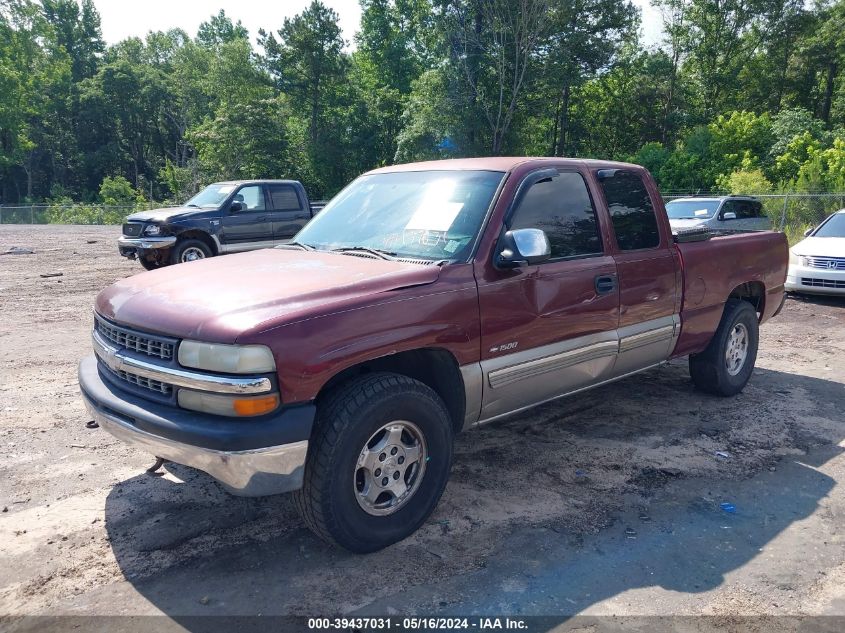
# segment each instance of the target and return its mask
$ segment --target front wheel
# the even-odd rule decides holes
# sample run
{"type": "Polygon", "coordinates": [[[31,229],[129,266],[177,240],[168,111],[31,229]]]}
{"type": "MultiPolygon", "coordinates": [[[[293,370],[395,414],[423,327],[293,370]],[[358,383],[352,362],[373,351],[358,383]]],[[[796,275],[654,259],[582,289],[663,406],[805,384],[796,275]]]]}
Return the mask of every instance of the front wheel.
{"type": "Polygon", "coordinates": [[[689,368],[692,379],[697,388],[708,393],[723,396],[731,396],[741,392],[749,380],[755,365],[759,339],[759,327],[757,313],[751,304],[742,300],[730,299],[727,303],[717,331],[707,348],[702,353],[689,356],[689,368]]]}
{"type": "Polygon", "coordinates": [[[163,263],[157,260],[146,257],[139,257],[139,262],[144,269],[148,271],[157,269],[162,267],[166,265],[166,262],[163,263]]]}
{"type": "Polygon", "coordinates": [[[197,239],[187,239],[178,242],[172,250],[171,255],[171,263],[175,264],[189,262],[207,258],[212,256],[212,251],[205,243],[197,239]]]}
{"type": "Polygon", "coordinates": [[[453,438],[451,421],[445,405],[434,391],[419,381],[398,374],[374,373],[356,379],[337,391],[319,406],[316,428],[309,447],[303,488],[295,493],[296,505],[309,528],[325,540],[357,553],[376,551],[405,538],[418,529],[434,510],[445,488],[451,467],[453,438]]]}

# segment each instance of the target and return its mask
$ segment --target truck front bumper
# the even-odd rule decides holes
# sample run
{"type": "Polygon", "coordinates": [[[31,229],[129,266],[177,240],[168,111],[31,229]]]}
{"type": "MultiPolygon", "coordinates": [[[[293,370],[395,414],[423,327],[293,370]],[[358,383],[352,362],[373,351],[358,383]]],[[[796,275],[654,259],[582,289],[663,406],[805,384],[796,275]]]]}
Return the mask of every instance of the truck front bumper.
{"type": "Polygon", "coordinates": [[[201,470],[215,478],[231,493],[238,496],[264,496],[292,491],[301,487],[311,428],[315,412],[313,404],[286,407],[259,420],[231,419],[193,412],[152,402],[119,390],[102,378],[96,358],[92,355],[84,359],[79,365],[79,382],[86,407],[93,418],[102,428],[117,438],[154,456],[201,470]]]}
{"type": "Polygon", "coordinates": [[[151,251],[156,251],[162,249],[168,249],[175,245],[177,239],[175,236],[161,237],[146,237],[130,238],[125,236],[118,239],[118,245],[119,252],[123,257],[135,258],[151,251]]]}

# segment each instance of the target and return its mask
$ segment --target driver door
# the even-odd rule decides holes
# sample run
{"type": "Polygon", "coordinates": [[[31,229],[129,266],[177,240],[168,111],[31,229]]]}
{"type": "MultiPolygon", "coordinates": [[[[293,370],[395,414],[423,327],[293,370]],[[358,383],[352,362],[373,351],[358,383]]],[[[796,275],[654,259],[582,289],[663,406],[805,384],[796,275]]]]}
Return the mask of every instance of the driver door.
{"type": "Polygon", "coordinates": [[[220,239],[223,252],[228,253],[274,246],[271,213],[268,211],[264,187],[260,185],[245,185],[238,190],[231,199],[229,203],[230,208],[225,211],[221,219],[220,239]],[[242,202],[246,207],[236,211],[231,210],[232,202],[242,202]]]}
{"type": "Polygon", "coordinates": [[[604,219],[600,218],[585,179],[578,171],[545,169],[527,176],[516,196],[516,206],[506,219],[506,230],[536,228],[545,231],[551,245],[551,259],[537,265],[499,271],[489,261],[477,272],[481,323],[481,365],[484,379],[480,420],[485,421],[599,382],[611,373],[618,351],[619,295],[616,266],[605,240],[604,219]]]}

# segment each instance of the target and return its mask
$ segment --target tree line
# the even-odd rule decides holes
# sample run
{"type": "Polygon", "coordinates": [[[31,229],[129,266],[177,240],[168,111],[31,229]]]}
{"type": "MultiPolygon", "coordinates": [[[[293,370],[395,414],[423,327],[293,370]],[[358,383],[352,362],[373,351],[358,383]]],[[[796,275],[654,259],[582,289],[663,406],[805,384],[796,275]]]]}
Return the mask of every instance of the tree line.
{"type": "Polygon", "coordinates": [[[121,203],[185,198],[207,182],[224,179],[286,177],[302,180],[314,198],[331,196],[362,171],[394,162],[496,154],[573,156],[628,160],[648,166],[665,191],[845,191],[845,1],[753,0],[653,0],[662,18],[663,41],[647,47],[641,39],[641,12],[630,0],[361,0],[362,18],[353,42],[344,41],[335,11],[315,0],[301,13],[253,34],[222,11],[206,20],[193,36],[177,28],[105,45],[94,0],[0,0],[0,201],[4,203],[71,200],[121,203]]]}

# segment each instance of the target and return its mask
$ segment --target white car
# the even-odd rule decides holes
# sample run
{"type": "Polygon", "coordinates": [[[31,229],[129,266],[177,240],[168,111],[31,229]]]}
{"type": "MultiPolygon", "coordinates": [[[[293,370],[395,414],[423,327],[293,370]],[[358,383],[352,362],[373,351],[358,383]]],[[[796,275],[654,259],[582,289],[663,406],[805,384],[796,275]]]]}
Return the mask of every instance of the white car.
{"type": "Polygon", "coordinates": [[[723,197],[698,197],[674,199],[666,204],[666,210],[673,230],[706,227],[715,230],[771,230],[771,220],[763,213],[762,204],[757,198],[745,196],[725,196],[723,197]]]}
{"type": "Polygon", "coordinates": [[[818,294],[841,295],[845,296],[845,208],[829,216],[819,227],[806,231],[806,238],[791,248],[787,278],[785,286],[787,291],[818,294]]]}

